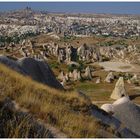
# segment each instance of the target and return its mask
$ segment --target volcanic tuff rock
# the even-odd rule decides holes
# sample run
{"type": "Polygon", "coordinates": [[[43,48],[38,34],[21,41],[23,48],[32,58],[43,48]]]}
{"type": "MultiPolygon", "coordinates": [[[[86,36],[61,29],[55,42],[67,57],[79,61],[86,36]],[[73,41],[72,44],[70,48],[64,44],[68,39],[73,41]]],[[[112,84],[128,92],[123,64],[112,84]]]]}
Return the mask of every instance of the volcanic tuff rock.
{"type": "Polygon", "coordinates": [[[105,80],[105,82],[111,83],[114,79],[114,76],[112,72],[110,72],[107,76],[105,80]]]}
{"type": "Polygon", "coordinates": [[[22,70],[21,66],[20,66],[16,63],[17,62],[11,59],[6,56],[1,55],[0,58],[0,63],[2,63],[6,65],[12,69],[17,71],[18,72],[23,73],[21,74],[25,74],[27,73],[23,70],[22,70]]]}
{"type": "MultiPolygon", "coordinates": [[[[100,109],[95,106],[94,106],[92,110],[92,115],[96,118],[100,120],[101,120],[101,122],[107,125],[113,126],[111,127],[114,128],[117,136],[125,138],[133,138],[140,137],[133,131],[132,133],[131,129],[130,129],[123,124],[123,123],[124,122],[119,119],[115,117],[100,109]]],[[[109,113],[112,113],[113,109],[111,106],[106,107],[109,108],[107,107],[111,108],[111,112],[109,113]]],[[[125,113],[124,111],[123,113],[125,113]]]]}
{"type": "Polygon", "coordinates": [[[90,67],[88,67],[90,66],[86,67],[85,72],[85,74],[84,74],[86,78],[91,80],[92,79],[92,75],[90,67]]]}
{"type": "Polygon", "coordinates": [[[120,104],[119,104],[114,107],[114,112],[115,112],[113,116],[118,119],[130,130],[136,134],[140,136],[140,107],[135,104],[131,101],[127,102],[124,103],[120,104]]]}
{"type": "Polygon", "coordinates": [[[62,85],[57,81],[52,71],[47,63],[43,61],[39,61],[32,58],[23,58],[16,61],[12,60],[9,58],[5,56],[0,56],[0,62],[6,65],[14,70],[16,70],[18,72],[22,73],[22,74],[31,76],[33,79],[44,84],[46,84],[51,87],[53,87],[59,89],[63,89],[62,85]]]}
{"type": "MultiPolygon", "coordinates": [[[[121,123],[122,121],[123,126],[124,126],[132,132],[136,134],[139,138],[140,134],[140,123],[139,125],[140,119],[140,107],[135,104],[130,100],[129,99],[128,97],[123,97],[117,100],[112,104],[104,104],[101,106],[101,110],[102,109],[111,114],[113,114],[112,117],[113,117],[120,121],[121,123]]],[[[128,135],[130,134],[126,132],[125,130],[123,134],[128,135]]]]}
{"type": "Polygon", "coordinates": [[[114,89],[111,95],[111,98],[114,99],[118,99],[124,96],[127,96],[125,88],[124,83],[123,77],[120,77],[116,84],[114,89]]]}

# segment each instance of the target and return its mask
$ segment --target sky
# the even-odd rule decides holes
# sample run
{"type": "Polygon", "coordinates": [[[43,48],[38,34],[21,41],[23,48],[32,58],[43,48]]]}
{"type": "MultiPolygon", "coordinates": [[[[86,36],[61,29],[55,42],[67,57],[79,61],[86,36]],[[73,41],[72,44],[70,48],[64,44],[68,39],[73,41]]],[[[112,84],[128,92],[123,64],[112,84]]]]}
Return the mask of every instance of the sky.
{"type": "Polygon", "coordinates": [[[124,14],[140,14],[140,2],[0,2],[0,11],[4,11],[11,10],[21,9],[27,7],[27,6],[30,7],[35,10],[39,10],[41,11],[43,10],[51,12],[59,12],[76,13],[107,13],[124,14]]]}

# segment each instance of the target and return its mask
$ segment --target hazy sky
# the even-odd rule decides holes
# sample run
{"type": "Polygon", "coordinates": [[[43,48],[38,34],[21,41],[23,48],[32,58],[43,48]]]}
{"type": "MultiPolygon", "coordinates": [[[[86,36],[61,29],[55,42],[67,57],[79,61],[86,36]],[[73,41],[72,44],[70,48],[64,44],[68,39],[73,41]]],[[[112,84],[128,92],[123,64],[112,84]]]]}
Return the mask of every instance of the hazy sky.
{"type": "Polygon", "coordinates": [[[140,14],[140,2],[0,2],[0,10],[2,11],[18,9],[24,8],[28,6],[32,8],[32,9],[39,10],[44,10],[52,12],[69,12],[86,13],[110,13],[127,14],[140,14]]]}

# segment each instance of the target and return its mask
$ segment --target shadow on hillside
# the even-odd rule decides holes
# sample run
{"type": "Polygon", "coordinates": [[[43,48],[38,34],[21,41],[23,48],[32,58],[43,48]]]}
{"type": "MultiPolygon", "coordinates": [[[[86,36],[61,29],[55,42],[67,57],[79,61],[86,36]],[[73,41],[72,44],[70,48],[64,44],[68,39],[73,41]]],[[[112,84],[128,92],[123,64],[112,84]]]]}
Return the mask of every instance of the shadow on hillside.
{"type": "Polygon", "coordinates": [[[140,97],[140,94],[134,94],[136,95],[131,95],[129,96],[130,100],[134,100],[135,98],[140,97]]]}

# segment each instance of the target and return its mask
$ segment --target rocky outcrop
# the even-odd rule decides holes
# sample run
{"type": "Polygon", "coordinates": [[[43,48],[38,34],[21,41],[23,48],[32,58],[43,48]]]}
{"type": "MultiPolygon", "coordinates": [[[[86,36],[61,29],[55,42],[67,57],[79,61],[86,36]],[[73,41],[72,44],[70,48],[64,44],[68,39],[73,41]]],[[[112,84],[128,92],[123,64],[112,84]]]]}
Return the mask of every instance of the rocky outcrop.
{"type": "Polygon", "coordinates": [[[0,57],[0,63],[7,65],[9,67],[14,70],[23,74],[27,74],[26,73],[21,67],[21,66],[18,65],[15,60],[13,60],[6,56],[2,55],[0,57]]]}
{"type": "Polygon", "coordinates": [[[120,77],[116,84],[114,89],[111,95],[111,98],[114,99],[118,99],[124,96],[127,96],[124,83],[123,77],[120,77]]]}
{"type": "Polygon", "coordinates": [[[59,75],[58,74],[58,79],[62,81],[64,77],[64,71],[61,71],[59,75]]]}
{"type": "Polygon", "coordinates": [[[73,80],[76,81],[78,80],[78,70],[76,69],[74,69],[73,74],[73,80]]]}
{"type": "Polygon", "coordinates": [[[101,106],[101,110],[102,109],[107,112],[111,114],[115,113],[114,112],[114,108],[112,104],[104,104],[101,106]]]}
{"type": "Polygon", "coordinates": [[[139,107],[131,101],[127,101],[129,102],[125,102],[120,104],[114,105],[114,114],[113,116],[118,119],[130,130],[139,136],[140,136],[140,107],[139,107]]]}
{"type": "Polygon", "coordinates": [[[105,80],[105,82],[111,83],[114,79],[114,76],[112,72],[110,72],[107,76],[105,80]]]}
{"type": "Polygon", "coordinates": [[[85,70],[85,74],[84,74],[86,79],[92,80],[92,75],[90,67],[88,66],[85,70]]]}
{"type": "Polygon", "coordinates": [[[122,122],[125,127],[130,130],[137,135],[140,136],[140,123],[139,125],[140,119],[140,107],[135,104],[131,101],[130,101],[128,97],[123,97],[119,99],[112,104],[105,104],[101,106],[101,110],[102,109],[107,112],[113,114],[113,116],[121,122],[122,122]]]}
{"type": "Polygon", "coordinates": [[[92,115],[96,118],[100,120],[103,124],[108,125],[112,128],[113,128],[113,131],[115,131],[115,135],[118,137],[127,138],[137,138],[140,136],[138,135],[134,132],[130,131],[132,130],[128,128],[123,124],[123,121],[121,121],[117,118],[111,115],[113,111],[112,105],[110,104],[107,105],[103,106],[105,107],[102,106],[102,108],[110,109],[109,110],[109,112],[108,113],[94,106],[92,111],[92,115]]]}
{"type": "Polygon", "coordinates": [[[63,89],[62,85],[58,82],[49,66],[46,62],[40,60],[36,60],[32,58],[23,58],[16,61],[15,60],[11,60],[11,59],[5,56],[0,56],[0,62],[6,65],[16,71],[21,73],[22,74],[30,76],[31,78],[35,80],[44,84],[46,84],[51,87],[59,89],[63,89]]]}

